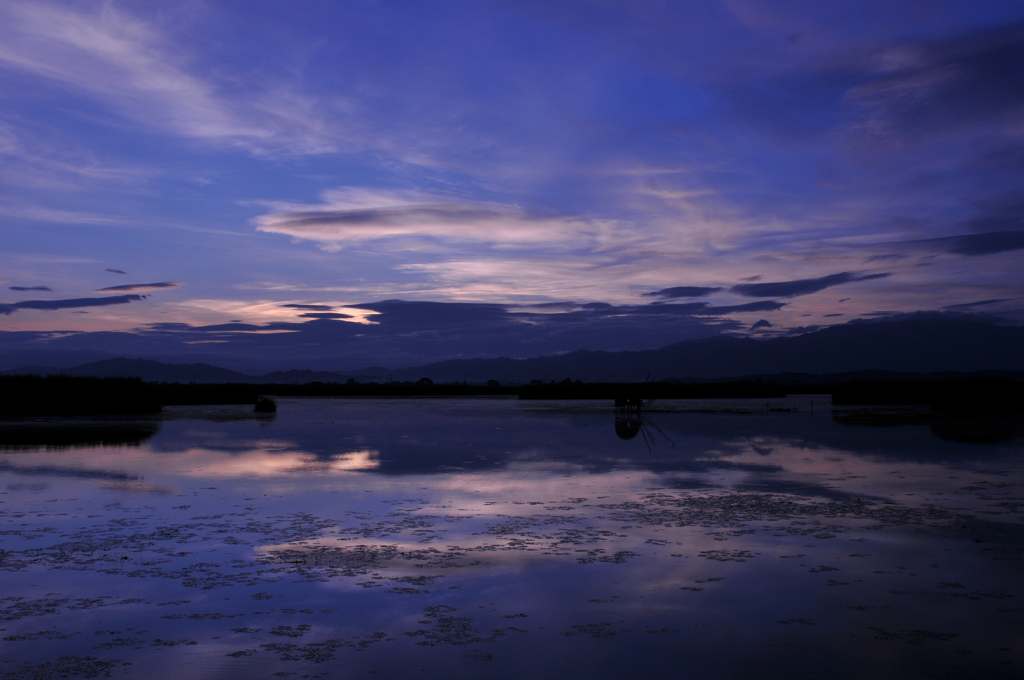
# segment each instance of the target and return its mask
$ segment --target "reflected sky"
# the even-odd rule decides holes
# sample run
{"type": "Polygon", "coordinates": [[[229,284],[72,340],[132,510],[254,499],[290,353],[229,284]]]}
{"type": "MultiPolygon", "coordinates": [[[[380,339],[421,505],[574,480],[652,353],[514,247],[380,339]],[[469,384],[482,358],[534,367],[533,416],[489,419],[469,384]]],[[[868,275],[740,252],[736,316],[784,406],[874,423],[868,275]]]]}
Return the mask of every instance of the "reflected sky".
{"type": "Polygon", "coordinates": [[[695,677],[919,677],[1018,677],[1024,657],[1021,573],[1024,447],[1019,438],[982,443],[940,437],[920,412],[833,412],[824,396],[762,402],[660,402],[643,414],[646,436],[617,437],[614,411],[608,404],[503,400],[281,400],[275,418],[256,418],[243,407],[171,408],[133,442],[75,446],[21,445],[0,453],[0,659],[0,677],[252,678],[296,677],[629,677],[676,674],[682,661],[695,677]]]}

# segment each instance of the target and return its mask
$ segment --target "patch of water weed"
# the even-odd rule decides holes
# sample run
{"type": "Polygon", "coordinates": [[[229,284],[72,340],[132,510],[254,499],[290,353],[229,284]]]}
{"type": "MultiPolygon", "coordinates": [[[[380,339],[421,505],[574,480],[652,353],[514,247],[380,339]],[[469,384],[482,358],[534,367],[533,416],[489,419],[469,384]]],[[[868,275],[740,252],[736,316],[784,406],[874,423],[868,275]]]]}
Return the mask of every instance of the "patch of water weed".
{"type": "Polygon", "coordinates": [[[134,600],[116,601],[110,596],[102,596],[90,598],[58,598],[48,597],[33,599],[15,596],[0,599],[0,603],[10,603],[0,609],[0,621],[13,621],[28,617],[49,615],[59,613],[63,610],[87,610],[119,604],[131,604],[149,601],[143,600],[134,600]]]}
{"type": "MultiPolygon", "coordinates": [[[[288,573],[308,582],[363,575],[391,567],[398,560],[415,562],[417,567],[453,568],[482,564],[471,557],[474,553],[513,550],[542,551],[544,555],[574,557],[581,563],[607,562],[620,563],[639,554],[625,550],[607,554],[602,548],[566,552],[562,547],[627,538],[625,534],[594,526],[575,526],[588,518],[578,515],[496,516],[500,519],[476,535],[498,536],[502,542],[465,548],[450,544],[442,550],[434,548],[402,550],[396,545],[300,545],[305,541],[322,538],[326,532],[344,536],[383,536],[406,533],[436,532],[435,522],[465,521],[466,516],[410,516],[407,508],[378,520],[365,513],[350,513],[359,525],[351,526],[305,512],[254,518],[251,511],[195,516],[186,523],[146,527],[152,516],[122,517],[62,535],[65,540],[48,547],[4,552],[0,568],[15,570],[43,567],[62,569],[94,569],[106,574],[134,578],[166,578],[203,590],[276,581],[288,573]],[[286,545],[257,553],[255,560],[231,560],[228,566],[213,562],[198,562],[175,567],[167,565],[191,554],[180,549],[182,543],[226,544],[228,536],[252,536],[252,543],[286,545]]],[[[825,539],[847,531],[852,527],[822,522],[820,518],[845,518],[875,522],[868,530],[898,525],[963,521],[960,515],[935,507],[911,508],[891,502],[843,501],[820,502],[784,494],[746,493],[694,494],[683,490],[676,494],[658,492],[643,494],[634,501],[598,505],[606,514],[591,518],[636,526],[705,527],[715,540],[727,540],[755,533],[747,522],[772,522],[763,528],[781,535],[810,535],[825,539]]],[[[741,561],[755,555],[741,551],[706,551],[700,554],[710,559],[741,561]]],[[[414,588],[392,588],[391,593],[418,594],[414,588]]],[[[663,539],[647,539],[652,546],[668,545],[663,539]]],[[[116,504],[106,510],[128,512],[128,508],[116,504]]]]}
{"type": "Polygon", "coordinates": [[[120,667],[130,666],[130,663],[119,660],[101,660],[93,656],[62,656],[55,660],[33,665],[25,665],[18,669],[0,673],[0,680],[59,680],[75,677],[91,678],[100,677],[111,677],[112,671],[120,667]]]}
{"type": "Polygon", "coordinates": [[[45,630],[34,633],[8,636],[1,638],[5,641],[25,641],[67,639],[80,633],[73,633],[65,634],[58,631],[50,630],[45,630]]]}
{"type": "Polygon", "coordinates": [[[420,589],[409,587],[394,587],[383,592],[394,594],[425,594],[431,591],[424,589],[420,589]]]}
{"type": "Polygon", "coordinates": [[[367,574],[399,556],[399,548],[393,545],[359,545],[343,547],[317,545],[319,546],[275,549],[269,551],[257,558],[257,562],[263,564],[288,564],[298,568],[313,568],[339,572],[343,575],[352,576],[367,574]]]}
{"type": "Polygon", "coordinates": [[[428,542],[436,538],[447,530],[436,528],[436,521],[456,522],[465,518],[459,516],[409,515],[407,511],[388,514],[383,520],[362,522],[358,527],[341,527],[336,531],[340,535],[358,536],[364,538],[384,538],[406,532],[412,535],[421,537],[421,542],[428,542]]]}
{"type": "Polygon", "coordinates": [[[597,623],[570,625],[568,630],[561,633],[564,636],[587,635],[594,638],[607,638],[616,635],[617,631],[611,630],[612,623],[602,622],[597,623]]]}
{"type": "Polygon", "coordinates": [[[165,640],[157,638],[153,640],[150,645],[153,647],[169,647],[198,645],[197,641],[187,639],[177,640],[165,640]]]}
{"type": "MultiPolygon", "coordinates": [[[[393,641],[386,633],[377,631],[365,637],[357,636],[350,638],[340,638],[301,645],[290,643],[270,643],[259,645],[263,650],[276,653],[282,661],[306,661],[314,663],[322,663],[333,659],[339,650],[346,648],[361,652],[371,645],[384,641],[393,641]]],[[[228,655],[231,656],[249,656],[255,650],[245,650],[228,655]]]]}
{"type": "Polygon", "coordinates": [[[110,641],[98,644],[92,648],[95,649],[113,649],[123,647],[127,647],[140,648],[146,645],[146,639],[140,638],[128,638],[120,637],[110,641]]]}
{"type": "Polygon", "coordinates": [[[438,605],[424,608],[424,619],[418,623],[430,625],[430,628],[407,632],[404,634],[411,637],[423,637],[415,644],[423,646],[436,646],[440,644],[455,645],[474,644],[484,642],[495,642],[496,636],[484,637],[473,626],[473,619],[469,617],[450,616],[458,609],[447,605],[438,605]]]}
{"type": "Polygon", "coordinates": [[[748,550],[705,550],[698,553],[700,557],[712,560],[725,562],[726,561],[745,562],[749,559],[752,559],[761,554],[752,552],[748,550]]]}
{"type": "Polygon", "coordinates": [[[886,641],[904,641],[910,644],[920,645],[931,641],[948,642],[960,636],[954,633],[944,633],[926,630],[902,630],[890,632],[880,628],[872,627],[867,628],[875,633],[874,639],[886,641]]]}
{"type": "Polygon", "coordinates": [[[598,562],[622,564],[626,562],[629,558],[639,557],[641,553],[625,550],[616,552],[611,555],[602,555],[605,551],[601,549],[578,551],[575,552],[585,552],[586,555],[577,558],[577,562],[581,564],[588,564],[598,562]]]}
{"type": "Polygon", "coordinates": [[[511,535],[536,538],[544,537],[534,530],[543,527],[576,523],[585,519],[586,517],[570,515],[549,515],[515,516],[497,515],[501,520],[496,524],[491,525],[481,533],[497,536],[504,536],[511,535]]]}
{"type": "Polygon", "coordinates": [[[254,649],[249,649],[245,650],[241,650],[234,652],[226,654],[226,656],[235,658],[246,657],[256,654],[260,650],[254,649]]]}
{"type": "Polygon", "coordinates": [[[427,586],[432,585],[437,580],[444,577],[444,575],[433,575],[425,576],[414,576],[392,577],[387,580],[398,582],[405,583],[415,586],[427,586]]]}
{"type": "Polygon", "coordinates": [[[288,625],[280,625],[273,628],[268,632],[272,635],[286,637],[296,638],[304,636],[311,629],[311,625],[307,624],[301,624],[295,627],[288,625]]]}
{"type": "Polygon", "coordinates": [[[599,504],[599,508],[613,511],[607,518],[619,522],[633,524],[666,526],[741,527],[747,522],[792,521],[792,526],[778,528],[788,533],[807,535],[819,533],[825,534],[849,530],[841,525],[800,525],[798,520],[808,517],[821,517],[829,519],[848,518],[878,522],[878,527],[913,524],[918,525],[938,521],[946,523],[961,516],[956,513],[936,506],[911,507],[890,502],[871,502],[860,499],[845,501],[814,501],[786,494],[756,493],[679,494],[673,495],[658,492],[645,494],[638,500],[613,504],[599,504]]]}

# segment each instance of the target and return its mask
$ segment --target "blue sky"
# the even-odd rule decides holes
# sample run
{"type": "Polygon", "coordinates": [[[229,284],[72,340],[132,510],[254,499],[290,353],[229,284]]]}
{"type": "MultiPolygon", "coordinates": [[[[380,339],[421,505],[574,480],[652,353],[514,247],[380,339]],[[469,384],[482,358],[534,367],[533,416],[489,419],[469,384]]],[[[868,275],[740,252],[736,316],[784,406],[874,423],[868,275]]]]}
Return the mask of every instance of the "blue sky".
{"type": "Polygon", "coordinates": [[[528,356],[578,349],[636,349],[722,333],[770,337],[812,327],[919,311],[972,312],[1021,323],[1024,302],[1024,8],[1008,2],[582,1],[50,3],[9,0],[0,7],[0,279],[0,363],[65,362],[120,355],[209,361],[237,368],[356,368],[369,362],[397,366],[459,356],[528,356]]]}

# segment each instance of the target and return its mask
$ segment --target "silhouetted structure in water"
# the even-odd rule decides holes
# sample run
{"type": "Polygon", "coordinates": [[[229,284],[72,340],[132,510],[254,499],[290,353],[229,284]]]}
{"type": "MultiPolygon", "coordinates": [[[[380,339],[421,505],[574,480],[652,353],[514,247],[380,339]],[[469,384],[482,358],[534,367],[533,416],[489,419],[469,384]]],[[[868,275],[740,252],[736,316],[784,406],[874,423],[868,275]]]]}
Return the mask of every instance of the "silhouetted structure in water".
{"type": "Polygon", "coordinates": [[[624,440],[630,440],[634,438],[641,432],[643,425],[641,410],[645,401],[634,388],[620,388],[614,395],[615,417],[615,430],[618,437],[624,440]]]}
{"type": "Polygon", "coordinates": [[[650,452],[655,441],[654,435],[647,430],[648,424],[652,427],[674,447],[674,443],[650,418],[645,422],[642,413],[643,407],[652,403],[653,399],[644,400],[635,392],[631,394],[621,394],[615,397],[615,419],[614,423],[616,435],[621,439],[626,441],[634,439],[638,434],[642,435],[645,444],[650,452]]]}
{"type": "Polygon", "coordinates": [[[634,438],[640,433],[643,423],[638,411],[636,414],[620,415],[616,415],[615,422],[615,431],[618,437],[623,440],[630,440],[634,438]]]}
{"type": "Polygon", "coordinates": [[[260,396],[256,401],[254,408],[254,411],[258,413],[276,413],[277,409],[277,405],[275,400],[266,396],[260,396]]]}
{"type": "Polygon", "coordinates": [[[644,401],[640,396],[618,396],[614,398],[614,403],[616,410],[624,413],[629,412],[634,412],[639,413],[644,401]]]}

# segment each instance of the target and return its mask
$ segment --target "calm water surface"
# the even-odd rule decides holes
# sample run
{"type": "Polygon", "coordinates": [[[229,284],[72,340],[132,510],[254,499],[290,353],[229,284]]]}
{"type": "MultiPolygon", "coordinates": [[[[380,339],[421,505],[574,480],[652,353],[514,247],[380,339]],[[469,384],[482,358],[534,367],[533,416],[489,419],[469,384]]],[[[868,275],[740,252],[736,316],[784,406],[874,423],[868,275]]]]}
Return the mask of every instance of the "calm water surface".
{"type": "Polygon", "coordinates": [[[769,402],[659,402],[639,423],[619,421],[606,403],[493,400],[280,400],[277,417],[259,420],[242,407],[174,408],[155,421],[46,420],[0,426],[0,678],[367,678],[527,678],[813,678],[1021,677],[1024,660],[1024,488],[1024,441],[1017,421],[965,422],[906,411],[831,410],[823,396],[769,402]]]}

